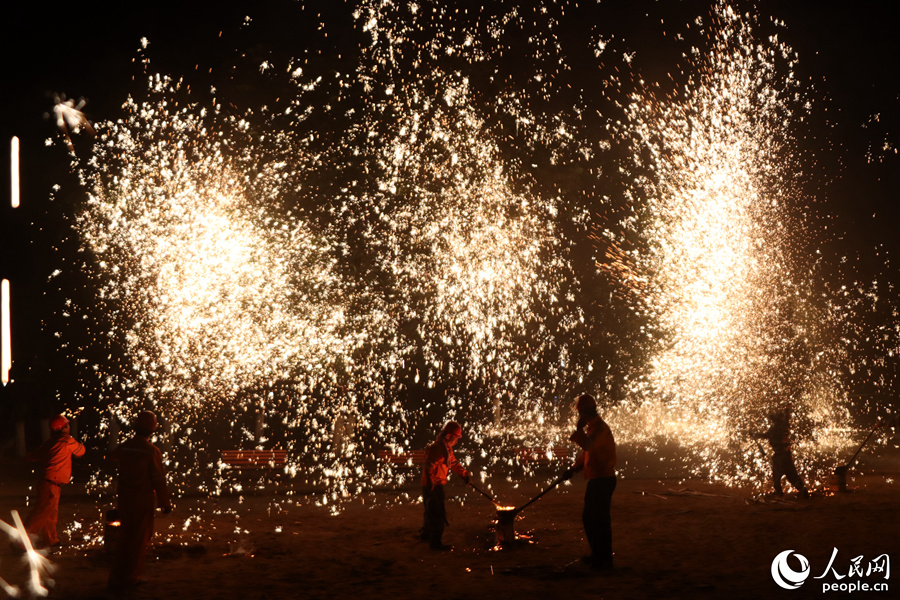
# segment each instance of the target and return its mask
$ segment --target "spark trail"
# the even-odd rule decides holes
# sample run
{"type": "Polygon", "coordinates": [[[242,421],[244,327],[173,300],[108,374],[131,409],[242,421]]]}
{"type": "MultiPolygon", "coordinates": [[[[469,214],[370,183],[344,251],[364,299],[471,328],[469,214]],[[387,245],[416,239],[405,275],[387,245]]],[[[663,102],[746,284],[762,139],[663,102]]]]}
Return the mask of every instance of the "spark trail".
{"type": "MultiPolygon", "coordinates": [[[[226,447],[284,447],[291,457],[287,473],[329,488],[328,501],[398,477],[386,464],[373,476],[365,465],[381,449],[422,447],[444,419],[459,418],[477,445],[565,444],[569,401],[581,389],[622,391],[606,407],[620,443],[647,446],[671,438],[698,456],[703,474],[730,481],[758,477],[744,427],[761,427],[768,409],[788,401],[805,426],[804,450],[826,453],[846,443],[834,426],[845,417],[847,349],[834,341],[850,328],[842,304],[821,294],[816,265],[803,261],[807,241],[793,169],[802,162],[791,141],[792,124],[803,117],[802,88],[791,73],[797,57],[775,37],[758,40],[755,19],[717,2],[710,24],[696,23],[702,39],[686,55],[680,86],[666,95],[650,84],[626,90],[617,73],[600,82],[574,78],[566,41],[583,6],[565,1],[525,7],[501,1],[479,9],[367,0],[354,9],[353,46],[334,62],[282,53],[251,65],[240,84],[264,97],[239,109],[224,80],[211,101],[166,76],[151,76],[148,99],[126,101],[121,120],[98,123],[94,156],[79,168],[89,199],[76,228],[93,261],[98,297],[112,324],[96,336],[125,356],[95,366],[101,394],[118,420],[127,422],[144,403],[169,414],[175,466],[223,486],[217,452],[226,447]],[[596,274],[579,271],[575,257],[592,213],[620,214],[625,203],[630,217],[595,224],[606,258],[600,261],[613,289],[609,303],[595,301],[596,274]],[[623,181],[624,197],[597,196],[546,174],[573,165],[623,181]],[[620,302],[639,323],[617,349],[596,351],[620,302]],[[608,171],[602,154],[618,147],[629,157],[617,173],[608,171]],[[348,445],[336,443],[336,422],[354,424],[348,445]],[[621,121],[602,113],[613,103],[623,111],[621,121]]],[[[605,62],[616,46],[601,38],[578,51],[605,62]]],[[[509,452],[482,453],[488,467],[508,464],[509,452]]]]}
{"type": "MultiPolygon", "coordinates": [[[[148,99],[124,104],[125,119],[96,124],[99,137],[93,158],[80,170],[90,199],[77,224],[85,247],[97,261],[100,299],[115,323],[107,336],[119,341],[127,355],[124,369],[104,368],[103,386],[117,419],[127,422],[145,401],[174,416],[174,435],[186,453],[176,464],[215,464],[217,449],[228,443],[286,446],[296,459],[287,470],[335,484],[338,496],[365,483],[361,463],[381,448],[424,443],[442,420],[466,417],[472,437],[503,434],[545,418],[545,399],[591,370],[591,361],[569,358],[568,338],[580,336],[585,319],[573,296],[578,284],[568,260],[569,244],[558,225],[561,199],[537,197],[519,159],[510,162],[498,142],[510,122],[530,147],[551,145],[554,158],[572,138],[556,116],[543,122],[509,92],[501,109],[485,110],[460,67],[491,58],[474,39],[482,33],[461,25],[453,39],[438,36],[415,52],[398,15],[385,15],[389,2],[357,12],[368,60],[353,74],[334,73],[326,81],[293,58],[267,61],[257,74],[296,94],[288,100],[229,117],[217,101],[205,106],[181,82],[151,75],[148,99]],[[346,453],[334,451],[333,427],[338,414],[358,427],[346,453]],[[404,73],[410,59],[420,65],[418,78],[404,73]],[[343,133],[321,129],[328,124],[343,123],[343,133]],[[222,434],[219,414],[235,431],[222,434]]],[[[514,9],[491,18],[488,40],[522,21],[514,9]]],[[[429,16],[425,26],[440,31],[451,16],[445,12],[429,16]]],[[[415,6],[395,8],[416,15],[415,6]]]]}
{"type": "Polygon", "coordinates": [[[842,352],[834,344],[835,298],[816,297],[815,264],[802,254],[807,232],[797,209],[802,196],[794,173],[803,169],[791,132],[806,110],[793,70],[797,57],[775,36],[758,40],[752,15],[739,16],[729,4],[719,3],[713,8],[704,47],[687,54],[686,83],[663,98],[645,89],[633,94],[625,107],[628,122],[622,136],[632,141],[632,183],[628,196],[637,207],[640,249],[625,251],[609,231],[597,237],[609,245],[605,268],[623,283],[623,292],[635,310],[653,324],[646,343],[650,357],[645,371],[634,380],[633,395],[623,412],[634,411],[625,426],[633,439],[671,438],[703,457],[702,471],[719,480],[752,479],[757,475],[745,467],[758,461],[757,448],[747,435],[766,430],[766,414],[775,409],[790,409],[809,442],[803,449],[822,451],[836,441],[828,432],[848,420],[844,386],[835,376],[842,352]]]}
{"type": "MultiPolygon", "coordinates": [[[[205,125],[202,115],[186,110],[167,112],[166,100],[126,103],[127,121],[106,124],[87,183],[90,187],[89,208],[79,225],[85,242],[111,276],[100,289],[100,298],[120,311],[118,319],[128,328],[124,339],[144,392],[166,396],[176,394],[193,406],[244,387],[246,381],[287,377],[300,365],[320,367],[349,352],[351,344],[340,333],[345,321],[338,281],[326,243],[289,214],[281,218],[263,211],[278,193],[284,163],[247,164],[255,148],[247,144],[234,156],[227,147],[236,141],[205,125]]],[[[171,82],[158,78],[154,91],[161,95],[176,91],[171,82]]],[[[234,122],[232,132],[240,131],[247,123],[234,122]]]]}

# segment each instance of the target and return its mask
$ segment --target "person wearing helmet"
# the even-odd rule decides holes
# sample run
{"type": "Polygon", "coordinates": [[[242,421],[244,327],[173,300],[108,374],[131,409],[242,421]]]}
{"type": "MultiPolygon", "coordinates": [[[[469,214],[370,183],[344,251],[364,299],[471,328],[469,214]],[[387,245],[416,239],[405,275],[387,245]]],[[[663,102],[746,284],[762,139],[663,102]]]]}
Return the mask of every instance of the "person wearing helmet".
{"type": "Polygon", "coordinates": [[[451,470],[462,478],[467,484],[470,480],[470,474],[456,459],[452,449],[462,436],[461,426],[456,421],[450,421],[444,425],[436,440],[426,448],[422,478],[424,513],[424,525],[421,531],[421,538],[429,542],[431,548],[437,550],[449,550],[453,548],[442,543],[442,535],[447,522],[446,515],[444,487],[446,484],[451,470]]]}
{"type": "Polygon", "coordinates": [[[594,569],[608,569],[613,567],[613,557],[610,510],[612,497],[617,481],[615,472],[616,458],[616,445],[609,425],[599,416],[595,399],[589,394],[583,394],[577,398],[576,406],[578,419],[575,431],[570,437],[582,450],[574,465],[563,474],[564,478],[569,479],[577,472],[583,470],[587,481],[582,519],[591,554],[581,559],[594,569]]]}
{"type": "Polygon", "coordinates": [[[36,500],[33,508],[24,522],[26,531],[38,540],[38,545],[56,546],[60,543],[57,532],[58,510],[61,487],[70,482],[72,470],[72,457],[82,457],[85,453],[85,447],[71,436],[69,421],[62,415],[56,415],[50,420],[51,437],[40,447],[27,455],[27,459],[42,464],[38,471],[39,479],[36,489],[36,500]]]}
{"type": "Polygon", "coordinates": [[[114,589],[131,587],[142,582],[141,575],[146,552],[154,530],[154,513],[158,506],[167,515],[172,509],[163,467],[161,450],[149,441],[157,426],[157,418],[153,412],[144,410],[140,413],[135,422],[135,435],[117,447],[111,456],[118,464],[117,510],[120,523],[120,534],[109,578],[109,587],[114,589]]]}

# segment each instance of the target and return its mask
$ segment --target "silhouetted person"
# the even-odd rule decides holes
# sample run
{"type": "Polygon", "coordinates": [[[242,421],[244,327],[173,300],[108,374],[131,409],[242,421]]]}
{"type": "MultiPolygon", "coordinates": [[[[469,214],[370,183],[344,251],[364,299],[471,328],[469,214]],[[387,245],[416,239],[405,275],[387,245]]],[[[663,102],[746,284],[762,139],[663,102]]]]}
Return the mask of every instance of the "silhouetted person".
{"type": "Polygon", "coordinates": [[[577,398],[576,407],[578,414],[576,429],[570,437],[582,450],[575,463],[563,476],[568,480],[577,472],[583,470],[587,481],[582,518],[585,533],[592,554],[582,558],[583,562],[596,569],[610,569],[613,565],[612,537],[610,512],[612,496],[617,484],[615,469],[616,459],[616,446],[610,427],[598,414],[595,399],[589,394],[583,394],[577,398]]]}
{"type": "Polygon", "coordinates": [[[785,411],[775,411],[770,414],[771,425],[767,431],[756,436],[768,440],[773,452],[771,461],[772,467],[772,479],[775,496],[783,496],[782,481],[783,476],[795,487],[803,498],[808,498],[809,494],[801,477],[798,473],[793,459],[789,412],[785,411]]]}
{"type": "Polygon", "coordinates": [[[120,522],[120,534],[109,579],[109,588],[128,588],[143,582],[141,576],[147,549],[154,531],[154,514],[157,507],[168,513],[172,510],[163,467],[161,451],[149,439],[158,426],[155,414],[150,411],[142,411],[137,417],[134,436],[117,447],[111,457],[118,462],[118,498],[117,509],[120,522]]]}

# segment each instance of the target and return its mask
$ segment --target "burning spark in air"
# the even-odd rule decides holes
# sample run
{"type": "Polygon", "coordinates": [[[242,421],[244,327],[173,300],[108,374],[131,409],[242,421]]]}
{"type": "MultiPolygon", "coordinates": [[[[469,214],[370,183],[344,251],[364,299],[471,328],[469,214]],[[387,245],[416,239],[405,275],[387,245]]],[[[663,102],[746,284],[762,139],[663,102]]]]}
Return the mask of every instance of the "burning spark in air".
{"type": "Polygon", "coordinates": [[[71,134],[78,133],[83,127],[89,134],[94,135],[94,129],[81,110],[85,106],[86,102],[83,98],[77,104],[71,99],[66,100],[64,96],[57,96],[53,110],[56,123],[64,138],[67,146],[70,152],[74,152],[74,146],[71,139],[71,134]]]}
{"type": "Polygon", "coordinates": [[[632,186],[631,197],[642,207],[638,219],[643,250],[628,252],[609,234],[606,270],[618,278],[635,311],[651,321],[654,333],[648,335],[649,365],[636,384],[632,407],[639,424],[631,434],[646,440],[646,431],[693,448],[705,458],[704,467],[714,478],[751,477],[741,465],[750,463],[756,448],[747,435],[766,429],[765,416],[774,408],[790,408],[816,437],[848,416],[832,373],[835,354],[822,346],[832,343],[824,326],[828,309],[815,296],[795,236],[801,233],[790,203],[797,200],[790,171],[796,164],[789,125],[798,117],[792,98],[794,58],[788,48],[773,38],[766,43],[755,38],[752,20],[739,16],[727,3],[715,6],[708,50],[697,53],[684,88],[661,98],[645,90],[634,94],[627,107],[628,123],[625,135],[634,141],[634,173],[647,173],[632,186]]]}
{"type": "MultiPolygon", "coordinates": [[[[279,88],[278,98],[240,110],[221,80],[206,99],[185,82],[152,75],[146,100],[128,99],[121,119],[98,123],[94,157],[78,165],[89,199],[76,224],[99,295],[92,333],[113,359],[92,367],[101,396],[110,400],[109,432],[132,419],[139,403],[154,405],[163,414],[173,463],[195,475],[214,477],[214,493],[227,483],[220,450],[235,448],[285,449],[290,457],[283,473],[333,485],[321,500],[332,505],[376,480],[403,478],[386,464],[373,477],[363,460],[385,448],[406,451],[429,442],[437,425],[449,418],[463,420],[475,444],[550,446],[565,441],[570,399],[581,389],[616,391],[608,410],[618,441],[651,446],[649,431],[694,450],[712,478],[737,481],[755,451],[740,428],[761,425],[768,408],[789,402],[808,431],[804,442],[822,449],[835,441],[825,433],[846,414],[840,368],[847,360],[832,334],[843,323],[838,306],[818,297],[814,266],[800,264],[798,198],[788,171],[796,159],[789,128],[798,115],[793,54],[778,38],[758,39],[754,19],[718,2],[676,90],[664,94],[650,84],[626,91],[612,75],[603,87],[624,113],[621,122],[601,115],[602,127],[582,126],[593,100],[587,91],[564,107],[573,85],[560,23],[567,3],[532,8],[513,2],[466,10],[367,0],[353,10],[359,44],[349,73],[302,58],[255,60],[244,76],[279,88]],[[627,147],[625,196],[596,202],[627,205],[627,217],[597,223],[603,272],[614,282],[612,294],[595,294],[596,275],[578,267],[593,206],[578,185],[606,172],[597,157],[617,144],[627,147]],[[620,344],[608,330],[623,303],[631,314],[620,344]],[[529,61],[528,69],[508,69],[512,54],[529,61]]],[[[588,60],[611,61],[618,52],[629,71],[643,57],[618,50],[616,38],[606,35],[587,47],[588,60]]],[[[64,135],[88,125],[78,104],[60,100],[55,111],[64,135]]],[[[509,455],[485,451],[483,457],[494,465],[509,455]]]]}

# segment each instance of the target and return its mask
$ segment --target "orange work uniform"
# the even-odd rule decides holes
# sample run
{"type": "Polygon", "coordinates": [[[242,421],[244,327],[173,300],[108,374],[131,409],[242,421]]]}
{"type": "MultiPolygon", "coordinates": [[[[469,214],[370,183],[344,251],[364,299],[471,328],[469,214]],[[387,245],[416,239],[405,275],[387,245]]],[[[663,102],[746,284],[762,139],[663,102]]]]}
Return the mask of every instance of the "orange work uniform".
{"type": "Polygon", "coordinates": [[[27,460],[42,462],[42,468],[37,486],[35,504],[25,521],[25,528],[29,534],[39,536],[50,546],[56,545],[59,541],[57,532],[58,510],[61,486],[70,483],[72,467],[72,456],[79,457],[85,455],[85,447],[68,434],[63,434],[52,438],[27,456],[27,460]]]}
{"type": "Polygon", "coordinates": [[[135,436],[113,450],[112,458],[118,462],[118,516],[121,524],[119,542],[113,562],[109,583],[111,587],[120,587],[133,585],[139,582],[148,546],[154,532],[154,514],[156,507],[171,508],[170,499],[166,483],[161,451],[145,437],[135,436]]]}
{"type": "Polygon", "coordinates": [[[429,542],[433,548],[440,548],[442,544],[442,536],[447,523],[444,488],[451,470],[464,479],[468,481],[469,474],[463,466],[459,464],[451,447],[447,445],[443,439],[439,439],[427,447],[425,451],[425,461],[422,477],[424,516],[424,523],[421,532],[421,538],[429,542]]]}
{"type": "Polygon", "coordinates": [[[425,451],[425,460],[422,477],[422,486],[429,489],[441,485],[446,485],[450,470],[463,478],[468,477],[468,472],[457,460],[452,449],[443,442],[439,440],[429,445],[425,451]]]}
{"type": "Polygon", "coordinates": [[[586,424],[583,431],[579,429],[570,438],[581,447],[583,451],[576,460],[575,466],[576,470],[584,467],[585,479],[591,479],[615,476],[616,454],[616,446],[610,427],[598,416],[594,416],[586,424]]]}

